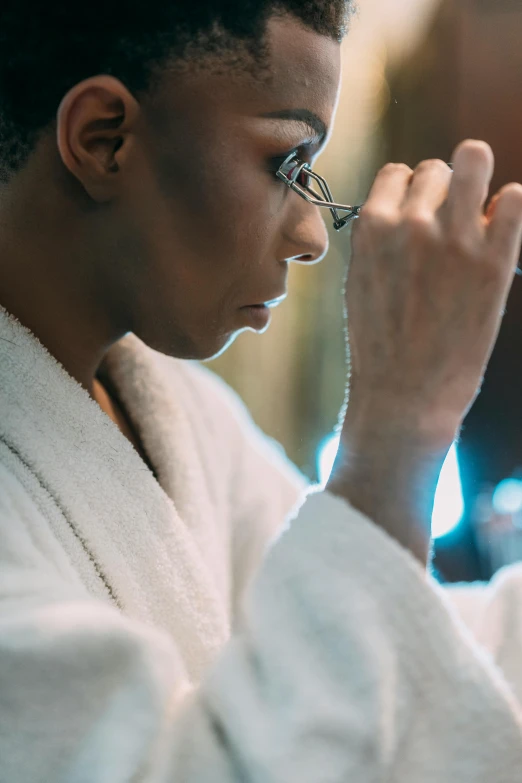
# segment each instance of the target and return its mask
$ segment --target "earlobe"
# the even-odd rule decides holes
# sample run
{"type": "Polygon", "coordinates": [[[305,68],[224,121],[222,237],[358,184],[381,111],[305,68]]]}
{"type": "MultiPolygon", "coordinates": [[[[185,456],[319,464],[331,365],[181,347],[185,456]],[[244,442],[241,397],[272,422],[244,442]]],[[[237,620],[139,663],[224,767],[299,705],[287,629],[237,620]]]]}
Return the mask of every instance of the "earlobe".
{"type": "Polygon", "coordinates": [[[90,197],[99,202],[110,201],[115,197],[120,186],[121,174],[132,149],[137,118],[139,114],[139,105],[127,89],[119,80],[109,76],[96,76],[77,84],[64,97],[57,112],[57,145],[62,162],[83,187],[90,197]]]}

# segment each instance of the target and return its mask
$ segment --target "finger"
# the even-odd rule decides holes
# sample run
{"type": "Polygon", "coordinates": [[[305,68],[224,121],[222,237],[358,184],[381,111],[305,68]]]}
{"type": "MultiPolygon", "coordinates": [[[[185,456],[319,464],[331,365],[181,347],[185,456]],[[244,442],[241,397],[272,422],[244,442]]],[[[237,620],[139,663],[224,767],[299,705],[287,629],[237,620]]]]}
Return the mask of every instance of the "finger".
{"type": "Polygon", "coordinates": [[[514,182],[502,188],[492,201],[488,210],[487,241],[494,256],[504,259],[506,264],[513,266],[518,262],[522,240],[522,185],[514,182]]]}
{"type": "Polygon", "coordinates": [[[480,227],[482,222],[484,205],[486,200],[494,168],[494,158],[491,148],[485,142],[469,140],[460,144],[456,149],[453,160],[454,173],[451,180],[445,212],[446,219],[454,230],[461,233],[469,229],[474,230],[480,227]]]}
{"type": "Polygon", "coordinates": [[[431,212],[437,211],[447,198],[452,175],[452,171],[446,162],[435,159],[422,161],[416,168],[404,201],[403,208],[407,211],[423,212],[427,210],[431,212]]]}
{"type": "Polygon", "coordinates": [[[403,201],[413,174],[412,169],[405,164],[401,163],[388,163],[379,172],[374,182],[367,200],[363,208],[363,211],[397,212],[403,201]]]}

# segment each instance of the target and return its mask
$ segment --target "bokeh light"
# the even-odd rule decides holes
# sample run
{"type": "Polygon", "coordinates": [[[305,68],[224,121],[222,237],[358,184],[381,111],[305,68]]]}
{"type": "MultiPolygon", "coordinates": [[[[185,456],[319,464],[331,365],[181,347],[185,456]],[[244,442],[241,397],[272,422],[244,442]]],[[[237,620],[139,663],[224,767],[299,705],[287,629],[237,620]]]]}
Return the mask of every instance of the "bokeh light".
{"type": "Polygon", "coordinates": [[[322,440],[317,453],[317,472],[319,484],[324,487],[328,480],[332,471],[339,445],[340,437],[340,433],[333,432],[322,440]]]}
{"type": "Polygon", "coordinates": [[[495,511],[500,514],[514,514],[522,510],[522,481],[514,478],[508,478],[500,482],[495,489],[492,499],[492,504],[495,511]]]}

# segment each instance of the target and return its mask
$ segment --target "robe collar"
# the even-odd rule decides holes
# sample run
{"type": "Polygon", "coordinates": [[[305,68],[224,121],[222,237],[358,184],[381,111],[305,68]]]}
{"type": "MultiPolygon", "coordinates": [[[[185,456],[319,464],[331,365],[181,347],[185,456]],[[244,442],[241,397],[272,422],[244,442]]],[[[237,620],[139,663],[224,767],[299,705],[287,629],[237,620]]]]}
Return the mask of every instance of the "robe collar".
{"type": "Polygon", "coordinates": [[[106,596],[127,615],[169,633],[180,650],[190,678],[196,682],[229,635],[229,613],[196,542],[212,511],[187,418],[171,386],[165,381],[165,363],[174,361],[148,348],[134,334],[128,334],[109,350],[102,371],[108,373],[137,429],[158,476],[158,481],[125,436],[79,383],[71,377],[30,331],[0,306],[0,440],[23,462],[59,507],[85,553],[84,569],[95,569],[106,596]]]}

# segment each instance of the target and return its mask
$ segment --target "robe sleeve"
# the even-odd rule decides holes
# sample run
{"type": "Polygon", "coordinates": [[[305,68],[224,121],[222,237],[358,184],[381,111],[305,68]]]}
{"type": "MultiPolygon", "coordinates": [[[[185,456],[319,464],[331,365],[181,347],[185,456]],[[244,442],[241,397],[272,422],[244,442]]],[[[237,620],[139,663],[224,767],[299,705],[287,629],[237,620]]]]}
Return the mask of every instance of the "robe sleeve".
{"type": "Polygon", "coordinates": [[[482,646],[500,668],[520,703],[522,703],[522,563],[502,568],[489,583],[453,585],[446,588],[447,595],[462,620],[470,630],[478,644],[482,646]]]}
{"type": "Polygon", "coordinates": [[[199,685],[190,684],[174,640],[124,617],[113,606],[91,599],[75,581],[65,579],[41,553],[30,534],[37,510],[19,484],[0,467],[0,677],[0,782],[5,783],[236,783],[397,782],[519,783],[522,770],[522,717],[515,696],[497,668],[470,637],[443,594],[408,553],[345,502],[324,492],[312,493],[273,540],[245,595],[234,634],[199,685]]]}
{"type": "MultiPolygon", "coordinates": [[[[233,515],[233,565],[234,605],[236,614],[240,609],[244,594],[271,543],[284,526],[284,520],[303,503],[307,493],[311,488],[309,482],[287,458],[279,444],[268,438],[253,422],[249,412],[240,398],[218,378],[208,371],[204,381],[211,386],[214,404],[219,405],[219,422],[225,429],[233,451],[233,465],[230,483],[234,490],[233,515]]],[[[501,669],[518,699],[522,704],[522,564],[506,568],[499,572],[490,583],[483,582],[446,585],[440,592],[459,623],[481,648],[501,669]]],[[[220,437],[224,440],[227,436],[222,432],[220,437]]]]}

